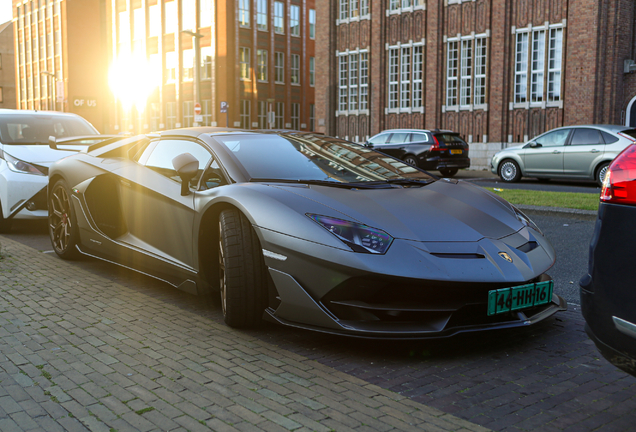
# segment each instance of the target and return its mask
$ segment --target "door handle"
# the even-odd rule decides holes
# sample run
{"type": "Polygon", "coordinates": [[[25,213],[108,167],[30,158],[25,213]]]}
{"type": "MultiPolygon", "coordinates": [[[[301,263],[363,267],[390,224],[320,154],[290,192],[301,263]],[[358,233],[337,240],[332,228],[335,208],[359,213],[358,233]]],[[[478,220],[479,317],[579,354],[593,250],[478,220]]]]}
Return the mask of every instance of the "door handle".
{"type": "Polygon", "coordinates": [[[600,151],[601,150],[593,149],[589,151],[591,152],[589,153],[599,153],[600,151]]]}
{"type": "Polygon", "coordinates": [[[559,154],[562,153],[558,150],[555,150],[551,153],[555,154],[559,154]]]}

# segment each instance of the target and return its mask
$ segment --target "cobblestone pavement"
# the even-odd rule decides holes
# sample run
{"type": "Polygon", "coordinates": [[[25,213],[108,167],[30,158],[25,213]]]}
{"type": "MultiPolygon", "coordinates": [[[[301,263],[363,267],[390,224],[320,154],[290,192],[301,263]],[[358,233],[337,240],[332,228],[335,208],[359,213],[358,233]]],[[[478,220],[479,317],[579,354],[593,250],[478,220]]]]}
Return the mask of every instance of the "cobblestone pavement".
{"type": "Polygon", "coordinates": [[[0,271],[0,431],[36,430],[149,431],[153,430],[284,431],[325,430],[388,431],[392,430],[479,431],[486,429],[373,384],[325,364],[338,363],[336,359],[320,361],[277,347],[250,333],[233,330],[208,317],[127,287],[2,237],[0,271]]]}

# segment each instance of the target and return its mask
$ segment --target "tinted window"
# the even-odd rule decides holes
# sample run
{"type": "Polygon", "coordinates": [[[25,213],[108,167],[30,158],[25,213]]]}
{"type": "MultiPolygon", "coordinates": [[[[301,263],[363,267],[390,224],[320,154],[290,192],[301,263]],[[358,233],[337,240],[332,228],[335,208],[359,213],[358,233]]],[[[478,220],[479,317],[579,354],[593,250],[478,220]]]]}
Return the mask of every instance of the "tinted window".
{"type": "Polygon", "coordinates": [[[601,131],[602,136],[606,144],[611,144],[616,142],[620,139],[616,136],[611,134],[604,131],[601,131]]]}
{"type": "Polygon", "coordinates": [[[571,142],[571,145],[586,145],[605,144],[601,137],[600,133],[597,129],[583,128],[575,128],[574,131],[571,142]]]}
{"type": "Polygon", "coordinates": [[[363,146],[332,138],[307,134],[300,137],[290,137],[274,135],[239,135],[213,136],[214,139],[224,144],[242,165],[252,179],[284,179],[323,180],[339,182],[361,182],[403,178],[432,179],[429,175],[409,165],[363,146]]]}
{"type": "Polygon", "coordinates": [[[423,133],[412,133],[409,141],[412,142],[425,142],[429,141],[428,136],[427,134],[423,133]]]}
{"type": "MultiPolygon", "coordinates": [[[[194,142],[182,140],[160,140],[156,146],[149,146],[140,157],[141,161],[145,160],[144,165],[153,170],[180,183],[181,179],[178,175],[172,164],[172,160],[177,156],[184,153],[189,153],[199,161],[199,174],[211,159],[211,154],[204,148],[200,145],[194,142]]],[[[194,177],[198,181],[200,174],[194,177]]]]}
{"type": "Polygon", "coordinates": [[[0,140],[5,144],[37,144],[48,145],[49,137],[62,138],[87,135],[97,135],[98,133],[88,122],[81,118],[68,116],[24,115],[8,115],[6,116],[0,116],[0,140]]]}
{"type": "Polygon", "coordinates": [[[562,129],[550,132],[549,132],[541,136],[535,140],[537,143],[544,147],[549,147],[560,146],[564,146],[571,129],[562,129]]]}
{"type": "Polygon", "coordinates": [[[386,143],[387,140],[390,135],[391,134],[382,134],[371,138],[369,141],[369,143],[374,144],[382,144],[386,143]]]}
{"type": "Polygon", "coordinates": [[[402,133],[393,133],[390,138],[389,143],[393,144],[397,144],[401,143],[408,142],[408,141],[410,134],[405,132],[400,132],[402,133]]]}
{"type": "Polygon", "coordinates": [[[440,143],[441,144],[466,144],[464,140],[460,138],[460,136],[456,134],[435,134],[435,136],[440,143]]]}

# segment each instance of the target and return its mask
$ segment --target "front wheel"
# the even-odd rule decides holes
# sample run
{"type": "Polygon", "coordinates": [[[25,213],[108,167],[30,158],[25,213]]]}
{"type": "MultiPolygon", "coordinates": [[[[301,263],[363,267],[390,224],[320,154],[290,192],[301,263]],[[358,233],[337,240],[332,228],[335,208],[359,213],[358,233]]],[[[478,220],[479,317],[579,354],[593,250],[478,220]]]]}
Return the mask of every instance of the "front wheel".
{"type": "Polygon", "coordinates": [[[440,169],[439,171],[443,177],[453,177],[458,172],[458,168],[447,168],[445,169],[440,169]]]}
{"type": "Polygon", "coordinates": [[[52,245],[57,255],[64,259],[69,260],[78,258],[79,252],[76,247],[78,243],[78,234],[74,210],[72,206],[70,190],[63,180],[58,180],[54,185],[49,194],[49,232],[52,245]]]}
{"type": "Polygon", "coordinates": [[[418,166],[417,159],[412,155],[406,155],[403,160],[406,164],[411,165],[416,167],[418,166]]]}
{"type": "Polygon", "coordinates": [[[597,183],[599,187],[602,187],[603,183],[609,167],[610,164],[611,163],[607,162],[602,164],[597,168],[595,178],[597,183]]]}
{"type": "Polygon", "coordinates": [[[501,179],[505,182],[517,182],[521,177],[521,172],[518,164],[514,161],[510,159],[506,159],[500,164],[499,169],[499,175],[501,179]]]}
{"type": "Polygon", "coordinates": [[[222,211],[219,217],[219,242],[218,246],[219,268],[219,284],[224,322],[231,327],[244,328],[255,327],[261,322],[263,313],[266,307],[267,297],[267,272],[258,238],[248,219],[235,208],[222,211]]]}

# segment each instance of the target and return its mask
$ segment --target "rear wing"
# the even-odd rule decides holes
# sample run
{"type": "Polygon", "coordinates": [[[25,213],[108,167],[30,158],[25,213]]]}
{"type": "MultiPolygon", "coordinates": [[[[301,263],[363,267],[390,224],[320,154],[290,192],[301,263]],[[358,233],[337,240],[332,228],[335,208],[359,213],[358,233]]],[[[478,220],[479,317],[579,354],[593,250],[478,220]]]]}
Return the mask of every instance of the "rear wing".
{"type": "Polygon", "coordinates": [[[62,145],[85,146],[89,147],[105,145],[104,141],[113,142],[127,137],[126,136],[118,135],[89,135],[85,136],[77,136],[61,138],[57,138],[50,135],[48,144],[51,149],[60,150],[81,151],[76,149],[60,149],[59,146],[62,145]]]}

